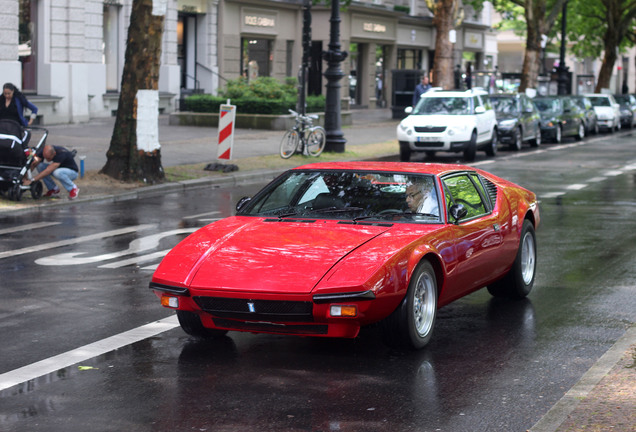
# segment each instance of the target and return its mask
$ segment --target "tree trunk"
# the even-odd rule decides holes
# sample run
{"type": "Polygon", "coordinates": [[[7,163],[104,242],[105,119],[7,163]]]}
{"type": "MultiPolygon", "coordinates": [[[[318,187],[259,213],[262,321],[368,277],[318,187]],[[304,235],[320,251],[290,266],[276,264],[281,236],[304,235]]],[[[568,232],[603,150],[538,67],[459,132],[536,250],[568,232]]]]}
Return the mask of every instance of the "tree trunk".
{"type": "Polygon", "coordinates": [[[140,180],[152,183],[163,180],[165,176],[162,168],[160,148],[148,151],[138,149],[137,134],[138,105],[137,96],[139,90],[158,90],[158,83],[165,10],[162,14],[152,14],[163,11],[152,10],[159,3],[152,0],[133,0],[121,87],[116,120],[107,156],[107,162],[100,172],[119,180],[128,181],[140,180]]]}
{"type": "Polygon", "coordinates": [[[595,93],[600,93],[603,88],[609,89],[613,69],[617,58],[616,51],[616,46],[610,47],[611,44],[605,43],[606,46],[602,64],[600,69],[599,74],[598,80],[595,89],[595,93]]]}
{"type": "Polygon", "coordinates": [[[621,26],[621,16],[624,10],[614,1],[606,1],[604,3],[606,10],[608,25],[604,37],[604,55],[595,90],[596,93],[600,93],[603,88],[609,89],[612,73],[617,57],[617,49],[623,37],[621,26]]]}
{"type": "Polygon", "coordinates": [[[440,87],[446,90],[454,88],[453,63],[453,47],[450,41],[449,33],[453,28],[453,22],[454,18],[453,14],[454,4],[456,0],[440,0],[436,2],[434,13],[433,23],[436,29],[435,54],[433,68],[433,76],[432,78],[433,86],[440,87]]]}
{"type": "Polygon", "coordinates": [[[524,58],[521,81],[519,91],[524,93],[527,88],[537,88],[538,76],[540,72],[541,58],[541,34],[547,33],[546,28],[545,18],[546,7],[545,0],[526,0],[525,5],[525,15],[527,26],[526,48],[524,58]]]}

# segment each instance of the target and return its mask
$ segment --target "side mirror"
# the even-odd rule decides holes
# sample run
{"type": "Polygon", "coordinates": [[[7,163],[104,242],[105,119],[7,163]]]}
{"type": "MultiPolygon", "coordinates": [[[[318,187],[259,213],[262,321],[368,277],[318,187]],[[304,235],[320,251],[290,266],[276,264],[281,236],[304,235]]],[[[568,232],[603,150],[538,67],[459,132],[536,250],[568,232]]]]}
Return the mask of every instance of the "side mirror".
{"type": "Polygon", "coordinates": [[[409,106],[405,108],[404,111],[407,114],[411,114],[413,110],[413,107],[409,106]]]}
{"type": "Polygon", "coordinates": [[[236,207],[236,211],[239,212],[240,212],[242,208],[244,208],[246,204],[250,201],[251,201],[251,197],[246,197],[243,197],[237,202],[236,207]]]}
{"type": "Polygon", "coordinates": [[[479,106],[475,108],[475,112],[476,114],[480,114],[485,113],[486,110],[485,109],[483,106],[479,106]]]}
{"type": "Polygon", "coordinates": [[[468,212],[466,208],[465,208],[463,204],[455,204],[450,207],[450,214],[451,216],[455,221],[456,224],[458,221],[466,216],[468,212]]]}

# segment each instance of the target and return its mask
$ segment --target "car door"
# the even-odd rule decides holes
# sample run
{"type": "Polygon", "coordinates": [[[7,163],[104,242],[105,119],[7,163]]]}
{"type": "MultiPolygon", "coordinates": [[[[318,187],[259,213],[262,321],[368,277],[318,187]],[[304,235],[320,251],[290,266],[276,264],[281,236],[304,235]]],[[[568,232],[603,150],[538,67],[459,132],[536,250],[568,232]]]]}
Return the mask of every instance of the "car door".
{"type": "Polygon", "coordinates": [[[562,129],[563,136],[567,136],[576,135],[580,121],[579,114],[578,110],[569,97],[562,97],[561,101],[563,108],[563,131],[562,129]]]}
{"type": "Polygon", "coordinates": [[[472,97],[473,108],[473,112],[475,113],[477,129],[478,133],[478,142],[480,143],[486,141],[490,139],[490,133],[488,111],[484,106],[479,96],[476,95],[472,97]]]}
{"type": "Polygon", "coordinates": [[[534,139],[539,127],[538,124],[539,115],[536,109],[529,98],[522,96],[519,100],[521,112],[522,112],[523,126],[523,141],[534,139]]]}
{"type": "Polygon", "coordinates": [[[514,255],[515,245],[510,241],[511,223],[501,222],[512,218],[506,205],[495,206],[490,197],[484,189],[479,176],[475,173],[462,172],[446,176],[442,179],[447,206],[449,210],[448,221],[455,224],[450,227],[455,244],[456,265],[440,296],[440,302],[446,302],[479,288],[501,275],[510,264],[504,257],[514,255]],[[455,222],[450,214],[451,206],[462,204],[468,213],[459,220],[455,222]]]}

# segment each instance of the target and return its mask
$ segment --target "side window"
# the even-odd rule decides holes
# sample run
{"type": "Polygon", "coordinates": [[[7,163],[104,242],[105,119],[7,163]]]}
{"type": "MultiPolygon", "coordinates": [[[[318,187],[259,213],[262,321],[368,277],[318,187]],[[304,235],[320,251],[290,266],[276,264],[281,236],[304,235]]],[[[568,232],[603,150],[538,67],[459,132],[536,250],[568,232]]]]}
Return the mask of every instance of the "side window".
{"type": "Polygon", "coordinates": [[[484,215],[488,212],[481,195],[473,182],[470,178],[468,174],[463,174],[443,179],[446,191],[451,195],[454,204],[462,204],[466,209],[468,213],[463,220],[474,218],[484,215]]]}

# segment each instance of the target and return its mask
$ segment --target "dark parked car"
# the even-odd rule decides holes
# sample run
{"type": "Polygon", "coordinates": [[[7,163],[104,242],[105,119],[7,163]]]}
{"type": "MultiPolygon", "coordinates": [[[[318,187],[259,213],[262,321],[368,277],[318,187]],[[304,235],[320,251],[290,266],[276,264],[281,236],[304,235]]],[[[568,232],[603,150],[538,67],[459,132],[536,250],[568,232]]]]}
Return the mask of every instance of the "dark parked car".
{"type": "Polygon", "coordinates": [[[540,145],[541,141],[540,114],[530,98],[524,94],[510,93],[512,94],[498,94],[489,96],[495,112],[498,125],[499,142],[509,144],[511,150],[520,150],[524,141],[529,141],[532,147],[536,147],[540,145]]]}
{"type": "Polygon", "coordinates": [[[535,98],[533,101],[540,113],[541,117],[541,131],[543,139],[552,141],[556,143],[560,143],[563,137],[574,136],[579,140],[583,139],[585,135],[585,127],[583,118],[583,114],[578,107],[569,96],[550,96],[535,98]]]}
{"type": "Polygon", "coordinates": [[[576,96],[571,96],[573,101],[579,108],[583,112],[585,125],[585,130],[588,135],[593,133],[598,135],[599,129],[598,120],[596,112],[590,100],[587,96],[578,95],[576,96]]]}
{"type": "Polygon", "coordinates": [[[620,106],[620,118],[621,126],[624,127],[632,128],[636,122],[636,97],[630,94],[620,94],[618,95],[614,95],[614,98],[620,106]]]}

